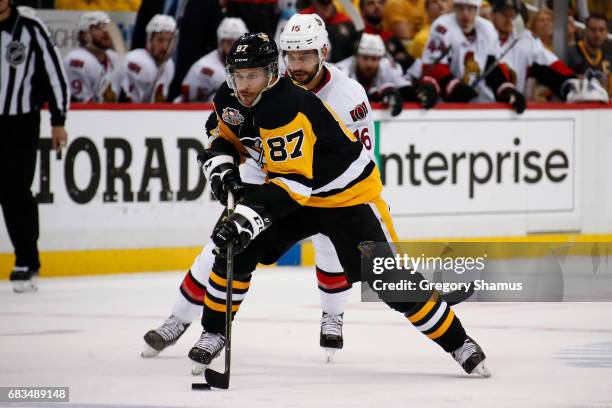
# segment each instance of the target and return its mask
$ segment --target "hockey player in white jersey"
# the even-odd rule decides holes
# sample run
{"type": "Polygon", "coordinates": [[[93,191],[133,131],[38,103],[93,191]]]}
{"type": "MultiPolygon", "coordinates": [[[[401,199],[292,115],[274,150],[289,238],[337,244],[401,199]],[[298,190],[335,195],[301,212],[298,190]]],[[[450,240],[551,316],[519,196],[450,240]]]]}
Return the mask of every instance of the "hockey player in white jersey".
{"type": "Polygon", "coordinates": [[[436,104],[437,95],[432,84],[413,84],[411,80],[404,76],[401,67],[390,58],[386,56],[386,48],[380,35],[364,33],[361,37],[355,55],[337,63],[337,67],[343,71],[351,78],[359,82],[365,89],[371,102],[382,102],[389,106],[392,116],[397,116],[401,112],[404,101],[419,101],[426,110],[436,104]]]}
{"type": "Polygon", "coordinates": [[[514,27],[514,20],[520,12],[520,5],[518,0],[492,0],[492,21],[499,34],[501,50],[505,54],[503,58],[509,69],[517,89],[525,95],[527,78],[532,76],[541,84],[546,86],[558,97],[563,100],[569,100],[574,102],[590,100],[588,96],[579,91],[579,83],[573,71],[553,53],[544,46],[540,39],[536,38],[529,29],[517,32],[514,27]]]}
{"type": "Polygon", "coordinates": [[[422,81],[431,83],[436,87],[437,91],[446,101],[459,102],[492,102],[496,101],[509,103],[517,113],[522,113],[526,106],[525,96],[513,85],[508,67],[503,63],[497,64],[500,53],[500,46],[497,32],[491,22],[477,15],[482,1],[483,0],[454,0],[453,13],[442,15],[433,22],[423,56],[423,76],[422,81]]]}
{"type": "Polygon", "coordinates": [[[120,73],[120,83],[121,89],[120,102],[147,103],[165,102],[170,84],[174,76],[175,69],[174,62],[170,58],[173,39],[176,29],[176,22],[172,16],[158,14],[153,17],[146,26],[146,33],[147,37],[146,48],[133,50],[126,54],[120,73]]]}
{"type": "Polygon", "coordinates": [[[226,56],[235,40],[243,34],[247,33],[248,29],[242,19],[234,17],[225,17],[217,28],[217,34],[218,48],[205,55],[194,63],[183,80],[181,88],[181,102],[207,102],[212,100],[216,91],[226,79],[225,64],[226,56]]]}
{"type": "Polygon", "coordinates": [[[67,54],[63,61],[70,86],[72,101],[85,103],[96,102],[117,102],[118,86],[114,81],[115,72],[118,67],[118,56],[112,48],[113,44],[108,31],[108,25],[110,21],[108,14],[102,11],[91,11],[83,14],[78,21],[77,28],[79,47],[72,50],[67,54]]]}
{"type": "MultiPolygon", "coordinates": [[[[280,38],[280,47],[283,52],[288,75],[294,80],[315,93],[329,105],[348,128],[362,143],[373,156],[375,147],[374,126],[369,102],[363,87],[335,67],[324,62],[329,50],[327,34],[323,20],[315,14],[296,14],[288,22],[280,38]]],[[[312,237],[316,255],[316,272],[322,309],[320,344],[325,350],[329,362],[334,351],[343,347],[342,329],[344,308],[348,300],[351,285],[347,280],[336,254],[335,250],[328,238],[322,235],[312,237]]],[[[205,290],[205,284],[208,280],[214,259],[213,251],[214,245],[211,241],[206,245],[189,270],[180,287],[179,294],[171,315],[159,328],[149,331],[144,337],[146,344],[142,357],[153,357],[165,348],[175,343],[201,311],[205,290]]],[[[245,184],[264,184],[265,174],[253,160],[249,159],[240,167],[240,177],[245,184]]],[[[193,374],[199,374],[204,367],[194,364],[193,374]]],[[[207,129],[215,128],[217,123],[207,123],[207,129]]],[[[217,118],[214,114],[209,120],[217,118]]]]}

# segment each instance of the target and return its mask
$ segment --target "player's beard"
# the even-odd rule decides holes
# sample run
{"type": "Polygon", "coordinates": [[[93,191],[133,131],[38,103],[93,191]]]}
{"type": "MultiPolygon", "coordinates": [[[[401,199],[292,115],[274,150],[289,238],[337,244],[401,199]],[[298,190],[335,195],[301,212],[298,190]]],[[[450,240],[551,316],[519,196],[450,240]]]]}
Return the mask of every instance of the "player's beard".
{"type": "Polygon", "coordinates": [[[315,71],[310,73],[308,72],[303,70],[293,71],[289,70],[292,79],[293,79],[302,85],[306,85],[312,82],[315,78],[317,74],[317,70],[313,70],[315,71]],[[298,75],[303,78],[306,77],[303,80],[296,77],[296,75],[298,75]]]}
{"type": "Polygon", "coordinates": [[[107,50],[111,48],[112,48],[112,42],[109,40],[111,39],[107,40],[106,39],[102,40],[92,38],[92,45],[97,48],[103,50],[107,50]]]}
{"type": "Polygon", "coordinates": [[[383,16],[381,15],[379,16],[364,16],[364,19],[370,24],[374,26],[378,26],[382,21],[383,20],[383,16]]]}

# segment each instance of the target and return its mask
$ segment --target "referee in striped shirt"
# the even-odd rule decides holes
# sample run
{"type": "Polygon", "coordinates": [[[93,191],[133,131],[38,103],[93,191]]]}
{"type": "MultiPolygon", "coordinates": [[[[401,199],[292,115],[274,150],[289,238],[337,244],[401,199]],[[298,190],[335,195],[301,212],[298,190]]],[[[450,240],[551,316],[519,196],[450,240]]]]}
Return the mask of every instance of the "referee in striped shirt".
{"type": "Polygon", "coordinates": [[[37,290],[36,280],[40,266],[37,243],[39,235],[38,206],[30,190],[35,170],[40,127],[40,109],[43,102],[48,102],[51,114],[52,136],[52,146],[59,151],[66,143],[67,136],[64,126],[69,98],[69,92],[62,64],[57,48],[50,39],[49,31],[37,18],[21,14],[10,0],[0,0],[0,202],[8,232],[15,251],[15,265],[10,276],[14,291],[18,293],[37,290]]]}

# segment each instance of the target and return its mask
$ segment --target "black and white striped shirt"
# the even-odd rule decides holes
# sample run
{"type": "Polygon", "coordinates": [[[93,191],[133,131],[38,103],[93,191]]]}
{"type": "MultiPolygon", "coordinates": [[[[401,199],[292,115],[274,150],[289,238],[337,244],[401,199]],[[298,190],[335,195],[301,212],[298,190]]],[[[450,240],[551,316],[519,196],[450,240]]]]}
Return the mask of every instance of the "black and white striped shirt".
{"type": "Polygon", "coordinates": [[[19,13],[15,6],[11,6],[11,12],[9,18],[0,23],[0,117],[24,114],[40,109],[44,102],[49,102],[49,109],[51,113],[51,122],[53,126],[63,126],[70,99],[65,72],[57,48],[50,39],[50,33],[42,22],[34,17],[29,17],[19,13]]]}

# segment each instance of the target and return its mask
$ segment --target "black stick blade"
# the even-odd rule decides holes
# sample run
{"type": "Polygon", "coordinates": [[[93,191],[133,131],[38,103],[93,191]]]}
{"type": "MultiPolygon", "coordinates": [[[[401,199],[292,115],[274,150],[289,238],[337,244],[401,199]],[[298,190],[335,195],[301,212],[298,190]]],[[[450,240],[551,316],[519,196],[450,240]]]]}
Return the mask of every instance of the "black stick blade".
{"type": "Polygon", "coordinates": [[[212,387],[222,389],[229,389],[229,381],[230,377],[229,372],[221,373],[211,369],[205,369],[205,378],[208,384],[212,387]]]}
{"type": "Polygon", "coordinates": [[[211,390],[211,386],[209,384],[205,383],[192,383],[192,390],[201,390],[205,391],[207,390],[211,390]]]}

